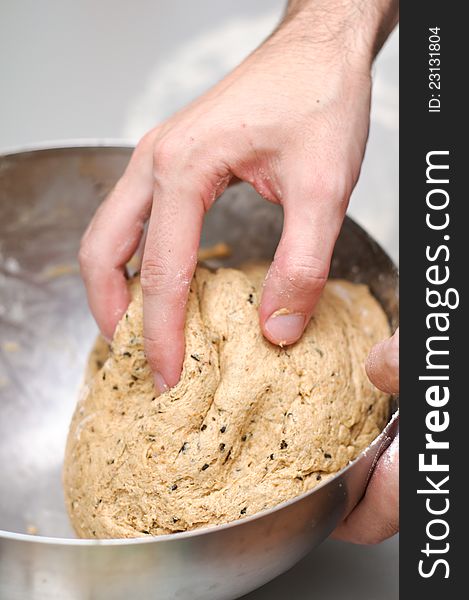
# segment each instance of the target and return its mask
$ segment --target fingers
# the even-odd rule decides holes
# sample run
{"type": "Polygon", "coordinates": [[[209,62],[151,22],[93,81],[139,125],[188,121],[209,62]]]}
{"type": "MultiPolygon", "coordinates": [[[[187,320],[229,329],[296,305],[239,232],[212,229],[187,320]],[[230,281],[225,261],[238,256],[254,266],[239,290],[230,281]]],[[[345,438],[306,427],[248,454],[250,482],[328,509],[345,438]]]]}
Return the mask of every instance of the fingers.
{"type": "Polygon", "coordinates": [[[294,190],[285,198],[284,205],[285,216],[283,234],[265,282],[260,311],[260,322],[265,337],[271,342],[282,346],[293,343],[299,339],[309,320],[327,279],[334,245],[338,235],[345,211],[345,204],[340,200],[342,196],[339,192],[326,190],[317,185],[311,194],[307,188],[303,191],[299,185],[294,197],[294,190]]]}
{"type": "Polygon", "coordinates": [[[144,147],[149,141],[144,140],[136,149],[124,174],[108,197],[99,208],[82,239],[79,256],[80,268],[85,284],[90,308],[103,335],[110,341],[118,321],[126,310],[129,300],[129,294],[125,276],[125,265],[137,249],[151,204],[153,183],[152,178],[152,161],[144,147]]]}
{"type": "Polygon", "coordinates": [[[155,187],[154,198],[142,263],[141,280],[143,295],[144,335],[146,356],[154,375],[156,389],[160,394],[175,385],[179,380],[184,356],[184,328],[187,297],[197,261],[197,255],[204,212],[204,193],[207,189],[203,182],[204,178],[198,167],[187,168],[174,161],[171,169],[163,169],[158,172],[158,163],[155,167],[155,187]]]}
{"type": "Polygon", "coordinates": [[[382,391],[389,393],[397,393],[399,390],[399,330],[398,328],[392,337],[375,345],[370,352],[366,365],[366,369],[368,376],[373,384],[382,391]]]}
{"type": "MultiPolygon", "coordinates": [[[[356,543],[369,544],[379,542],[391,536],[399,530],[399,438],[397,436],[380,458],[374,470],[363,499],[342,524],[335,530],[333,537],[356,543]]],[[[399,328],[392,337],[374,346],[371,351],[367,361],[366,368],[369,378],[375,386],[387,393],[397,393],[399,389],[399,328]]]]}
{"type": "Polygon", "coordinates": [[[399,437],[398,434],[391,444],[379,459],[369,483],[364,497],[353,511],[339,526],[333,533],[334,538],[361,544],[373,544],[384,540],[398,532],[399,528],[399,437]]]}

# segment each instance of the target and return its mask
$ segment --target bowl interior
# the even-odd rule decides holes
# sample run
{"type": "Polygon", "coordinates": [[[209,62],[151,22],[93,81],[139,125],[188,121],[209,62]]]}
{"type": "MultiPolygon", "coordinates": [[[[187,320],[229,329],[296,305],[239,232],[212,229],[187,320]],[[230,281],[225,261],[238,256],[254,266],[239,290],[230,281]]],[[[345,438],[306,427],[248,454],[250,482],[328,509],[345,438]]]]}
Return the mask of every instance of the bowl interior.
{"type": "MultiPolygon", "coordinates": [[[[0,158],[0,529],[22,533],[34,533],[54,537],[74,537],[65,511],[61,483],[62,460],[69,422],[75,405],[87,355],[97,330],[88,309],[76,258],[81,236],[97,206],[110,190],[124,169],[131,152],[130,148],[106,147],[84,147],[19,152],[0,158]]],[[[281,234],[282,209],[264,201],[250,188],[243,184],[229,189],[207,215],[201,245],[210,246],[223,241],[231,247],[232,253],[228,259],[211,261],[212,266],[227,265],[233,266],[251,259],[271,259],[281,234]]],[[[352,220],[346,219],[337,244],[332,265],[332,275],[368,284],[385,309],[393,326],[397,321],[397,274],[394,265],[381,248],[352,220]]]]}

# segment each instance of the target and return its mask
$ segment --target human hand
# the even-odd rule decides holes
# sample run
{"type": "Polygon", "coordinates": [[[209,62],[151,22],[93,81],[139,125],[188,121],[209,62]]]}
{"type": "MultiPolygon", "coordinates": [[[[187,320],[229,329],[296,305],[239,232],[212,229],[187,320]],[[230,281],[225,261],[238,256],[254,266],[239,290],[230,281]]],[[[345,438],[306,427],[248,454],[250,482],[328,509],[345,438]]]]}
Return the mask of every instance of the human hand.
{"type": "MultiPolygon", "coordinates": [[[[260,309],[260,324],[265,337],[275,344],[291,344],[299,338],[309,320],[326,279],[332,252],[350,196],[359,174],[369,127],[370,68],[383,28],[384,12],[366,2],[359,12],[355,3],[341,0],[293,0],[285,20],[272,36],[235,70],[195,102],[146,134],[137,146],[122,178],[97,212],[83,238],[80,253],[80,264],[92,311],[103,334],[109,339],[130,302],[125,277],[125,265],[139,246],[145,222],[149,220],[141,270],[143,297],[145,349],[159,393],[178,383],[183,362],[185,309],[190,282],[195,269],[203,216],[234,177],[248,182],[267,200],[283,205],[285,217],[283,234],[265,284],[260,309]]],[[[373,4],[387,6],[394,3],[390,0],[374,0],[373,4]]]]}
{"type": "MultiPolygon", "coordinates": [[[[379,459],[369,482],[364,496],[359,503],[333,533],[333,537],[354,543],[369,544],[380,542],[398,532],[399,528],[399,436],[397,435],[379,459]]],[[[399,328],[392,337],[374,346],[369,355],[366,367],[369,378],[379,389],[388,393],[399,393],[399,328]]]]}

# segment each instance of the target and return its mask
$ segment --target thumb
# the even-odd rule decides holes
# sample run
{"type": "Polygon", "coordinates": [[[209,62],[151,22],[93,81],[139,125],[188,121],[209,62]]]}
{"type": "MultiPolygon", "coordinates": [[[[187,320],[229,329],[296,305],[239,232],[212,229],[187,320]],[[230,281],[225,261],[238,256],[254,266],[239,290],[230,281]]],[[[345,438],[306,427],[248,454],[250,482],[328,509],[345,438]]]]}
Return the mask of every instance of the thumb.
{"type": "Polygon", "coordinates": [[[366,365],[366,370],[369,378],[374,385],[381,390],[388,393],[397,393],[399,390],[399,330],[398,328],[392,337],[375,345],[370,352],[366,365]]]}

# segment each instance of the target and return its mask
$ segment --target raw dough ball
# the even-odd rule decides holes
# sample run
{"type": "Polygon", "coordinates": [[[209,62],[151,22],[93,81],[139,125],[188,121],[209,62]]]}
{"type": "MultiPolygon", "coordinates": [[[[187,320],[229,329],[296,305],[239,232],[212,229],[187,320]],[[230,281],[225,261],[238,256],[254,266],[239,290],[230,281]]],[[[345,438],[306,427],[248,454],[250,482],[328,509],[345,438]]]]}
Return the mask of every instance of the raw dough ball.
{"type": "Polygon", "coordinates": [[[65,458],[64,477],[66,503],[78,536],[102,538],[156,535],[228,522],[275,505],[316,486],[356,457],[382,431],[388,416],[389,397],[371,386],[364,371],[365,359],[372,345],[390,334],[386,317],[366,286],[336,280],[328,283],[306,332],[298,343],[282,350],[264,339],[258,325],[258,306],[266,267],[257,266],[243,270],[221,269],[214,273],[198,267],[189,295],[186,328],[186,355],[180,384],[157,398],[143,350],[141,289],[137,281],[132,282],[132,303],[118,326],[110,353],[101,340],[92,355],[89,376],[71,423],[65,458]]]}

